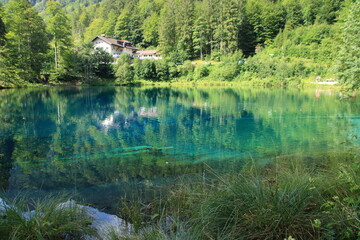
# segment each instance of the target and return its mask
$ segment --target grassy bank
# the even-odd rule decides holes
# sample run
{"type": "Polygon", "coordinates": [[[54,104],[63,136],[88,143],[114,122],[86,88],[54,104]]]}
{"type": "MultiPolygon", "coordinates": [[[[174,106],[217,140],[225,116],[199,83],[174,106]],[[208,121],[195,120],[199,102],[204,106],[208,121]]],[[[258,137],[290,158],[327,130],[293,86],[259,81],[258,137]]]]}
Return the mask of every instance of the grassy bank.
{"type": "Polygon", "coordinates": [[[260,87],[286,87],[309,88],[316,88],[337,89],[339,90],[343,87],[340,85],[325,85],[318,84],[314,82],[309,79],[305,79],[299,80],[301,82],[294,85],[291,84],[287,85],[266,85],[263,81],[259,80],[249,81],[225,81],[209,80],[189,81],[185,79],[176,79],[169,82],[158,82],[143,80],[134,81],[131,85],[139,86],[143,86],[170,87],[170,86],[177,87],[191,87],[195,86],[202,87],[260,87]]]}
{"type": "Polygon", "coordinates": [[[124,204],[121,211],[124,217],[132,221],[139,231],[137,235],[129,239],[291,239],[290,237],[297,239],[358,239],[360,231],[360,158],[358,153],[335,153],[325,156],[312,157],[308,156],[284,156],[275,158],[273,162],[264,166],[258,166],[252,162],[248,163],[241,173],[219,176],[209,168],[209,172],[212,177],[197,176],[197,180],[189,179],[183,181],[170,191],[166,200],[150,203],[133,202],[124,204]]]}
{"type": "MultiPolygon", "coordinates": [[[[274,157],[272,161],[265,165],[258,165],[255,160],[248,160],[241,172],[220,175],[210,167],[201,175],[183,177],[170,187],[162,197],[151,202],[144,202],[140,199],[134,200],[120,199],[118,215],[133,224],[135,232],[126,238],[131,240],[144,239],[279,239],[360,239],[360,153],[353,148],[345,151],[316,156],[291,155],[274,157]]],[[[90,219],[77,208],[63,209],[55,207],[63,200],[49,198],[44,201],[28,205],[23,201],[16,200],[12,205],[18,207],[8,209],[4,217],[0,219],[0,235],[8,239],[63,239],[69,235],[76,237],[95,233],[89,227],[90,219]],[[36,215],[29,220],[21,216],[20,212],[27,212],[36,208],[36,215]]],[[[107,239],[125,239],[115,234],[107,239]]]]}
{"type": "Polygon", "coordinates": [[[59,207],[61,203],[65,202],[68,199],[64,197],[49,197],[42,200],[33,201],[20,196],[18,196],[15,200],[4,200],[9,204],[5,206],[1,203],[0,207],[0,239],[28,240],[43,239],[55,240],[60,239],[80,239],[83,235],[95,236],[96,232],[94,229],[89,227],[92,220],[83,209],[77,206],[59,207]]]}

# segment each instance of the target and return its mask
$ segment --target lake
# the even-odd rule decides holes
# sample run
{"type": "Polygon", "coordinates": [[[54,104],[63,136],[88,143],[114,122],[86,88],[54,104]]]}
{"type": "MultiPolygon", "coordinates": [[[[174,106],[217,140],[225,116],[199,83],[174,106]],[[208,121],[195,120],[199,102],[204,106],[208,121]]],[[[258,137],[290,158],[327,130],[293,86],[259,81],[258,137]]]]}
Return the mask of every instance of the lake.
{"type": "Polygon", "coordinates": [[[114,212],[121,197],[139,197],[146,200],[158,195],[163,188],[173,183],[175,179],[201,174],[208,174],[209,170],[221,173],[236,172],[247,162],[252,161],[265,164],[279,156],[294,155],[319,156],[325,153],[338,150],[347,145],[360,143],[356,136],[360,134],[360,102],[358,98],[342,100],[334,90],[296,89],[236,88],[138,88],[116,87],[56,87],[56,88],[0,90],[0,187],[3,191],[2,195],[14,196],[20,192],[35,196],[41,196],[45,194],[66,192],[72,194],[75,198],[109,212],[114,212]]]}

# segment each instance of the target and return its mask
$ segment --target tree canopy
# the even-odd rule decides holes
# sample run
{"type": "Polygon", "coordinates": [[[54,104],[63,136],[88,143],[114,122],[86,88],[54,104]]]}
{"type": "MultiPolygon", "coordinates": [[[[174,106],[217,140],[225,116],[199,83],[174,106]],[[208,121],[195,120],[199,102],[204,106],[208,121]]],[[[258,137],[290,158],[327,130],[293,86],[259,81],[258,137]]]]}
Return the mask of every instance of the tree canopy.
{"type": "Polygon", "coordinates": [[[321,75],[330,78],[339,77],[341,81],[354,88],[358,88],[359,58],[359,40],[354,36],[358,35],[359,16],[358,9],[359,1],[349,0],[201,0],[194,1],[188,0],[82,0],[60,1],[34,0],[30,3],[25,0],[2,1],[7,3],[0,17],[0,43],[2,71],[26,82],[39,82],[40,73],[53,75],[53,79],[67,79],[71,76],[75,79],[93,79],[89,76],[105,76],[115,79],[115,73],[121,79],[145,78],[151,80],[163,81],[179,77],[185,77],[189,80],[199,79],[200,76],[223,80],[244,79],[268,79],[264,82],[279,82],[284,83],[295,79],[314,78],[321,75]],[[113,70],[93,59],[93,56],[109,57],[94,51],[85,52],[90,49],[87,45],[94,36],[103,34],[111,38],[130,40],[136,47],[146,49],[156,49],[165,59],[158,63],[133,63],[115,65],[113,70]],[[206,67],[182,66],[190,63],[185,60],[223,61],[219,66],[206,67]],[[100,73],[102,67],[106,68],[106,73],[100,73]],[[333,71],[337,62],[338,72],[333,71]],[[87,66],[78,66],[81,64],[91,64],[87,66]],[[233,61],[226,65],[229,58],[233,61]]]}
{"type": "Polygon", "coordinates": [[[48,49],[48,39],[43,19],[39,16],[37,12],[27,0],[12,0],[6,5],[5,23],[8,31],[6,35],[7,40],[8,64],[14,66],[20,77],[25,80],[31,82],[35,82],[39,80],[41,71],[45,60],[45,55],[48,49]]]}
{"type": "Polygon", "coordinates": [[[342,38],[343,42],[342,47],[340,52],[339,63],[339,76],[341,81],[346,84],[350,86],[351,88],[356,89],[360,87],[360,31],[360,1],[355,1],[350,5],[349,14],[347,18],[343,27],[343,34],[342,38]]]}

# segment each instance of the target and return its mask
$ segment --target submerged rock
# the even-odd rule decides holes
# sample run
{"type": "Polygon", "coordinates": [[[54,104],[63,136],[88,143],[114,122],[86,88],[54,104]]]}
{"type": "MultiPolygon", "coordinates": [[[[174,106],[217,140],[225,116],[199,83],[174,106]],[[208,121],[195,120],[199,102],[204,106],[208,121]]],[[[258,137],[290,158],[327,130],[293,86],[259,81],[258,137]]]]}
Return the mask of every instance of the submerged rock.
{"type": "MultiPolygon", "coordinates": [[[[60,208],[76,206],[85,210],[88,215],[93,218],[93,223],[92,221],[91,227],[96,229],[100,239],[111,239],[109,235],[114,235],[120,237],[129,236],[133,230],[132,225],[128,223],[124,220],[120,218],[115,215],[108,214],[100,211],[98,209],[87,206],[80,205],[75,203],[75,202],[71,200],[66,202],[59,205],[60,208]]],[[[91,240],[97,240],[97,237],[92,237],[88,236],[84,239],[91,240]]]]}
{"type": "MultiPolygon", "coordinates": [[[[59,209],[70,207],[77,207],[84,210],[86,214],[88,214],[93,220],[90,226],[96,230],[99,238],[90,236],[85,236],[84,239],[89,240],[94,240],[103,239],[101,240],[111,239],[110,235],[114,236],[114,235],[120,238],[123,237],[128,236],[132,233],[133,229],[132,225],[128,223],[124,220],[120,218],[115,215],[108,214],[100,211],[98,209],[87,206],[76,204],[74,200],[70,200],[60,204],[58,206],[59,209]]],[[[4,200],[0,198],[0,216],[6,216],[6,210],[12,207],[7,204],[4,200]]],[[[29,220],[36,215],[35,209],[31,211],[22,213],[22,214],[26,220],[29,220]]]]}
{"type": "Polygon", "coordinates": [[[0,216],[5,216],[5,213],[8,208],[10,208],[10,206],[6,204],[6,203],[1,197],[0,199],[0,216]]]}

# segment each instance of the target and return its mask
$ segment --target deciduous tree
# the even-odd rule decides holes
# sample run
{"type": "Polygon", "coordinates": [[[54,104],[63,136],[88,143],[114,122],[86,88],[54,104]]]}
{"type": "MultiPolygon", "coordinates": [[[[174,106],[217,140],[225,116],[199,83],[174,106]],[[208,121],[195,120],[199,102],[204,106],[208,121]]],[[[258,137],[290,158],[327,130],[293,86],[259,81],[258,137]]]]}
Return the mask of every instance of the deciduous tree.
{"type": "Polygon", "coordinates": [[[7,47],[8,51],[8,62],[18,70],[21,78],[24,80],[31,82],[37,82],[40,78],[40,73],[45,59],[45,55],[48,49],[48,40],[45,28],[45,23],[35,10],[27,0],[11,0],[6,6],[5,24],[9,28],[6,36],[8,43],[7,47]]]}
{"type": "Polygon", "coordinates": [[[50,34],[51,38],[51,43],[54,60],[54,68],[56,72],[61,64],[61,62],[64,54],[66,54],[66,51],[69,51],[72,45],[71,32],[71,28],[69,22],[69,20],[65,14],[63,10],[62,6],[59,2],[51,1],[46,2],[46,17],[47,29],[50,34]]]}
{"type": "Polygon", "coordinates": [[[360,1],[355,1],[350,7],[350,11],[343,28],[343,43],[342,48],[340,53],[338,73],[339,77],[342,82],[347,84],[353,89],[360,88],[360,37],[359,39],[360,31],[360,1]]]}

